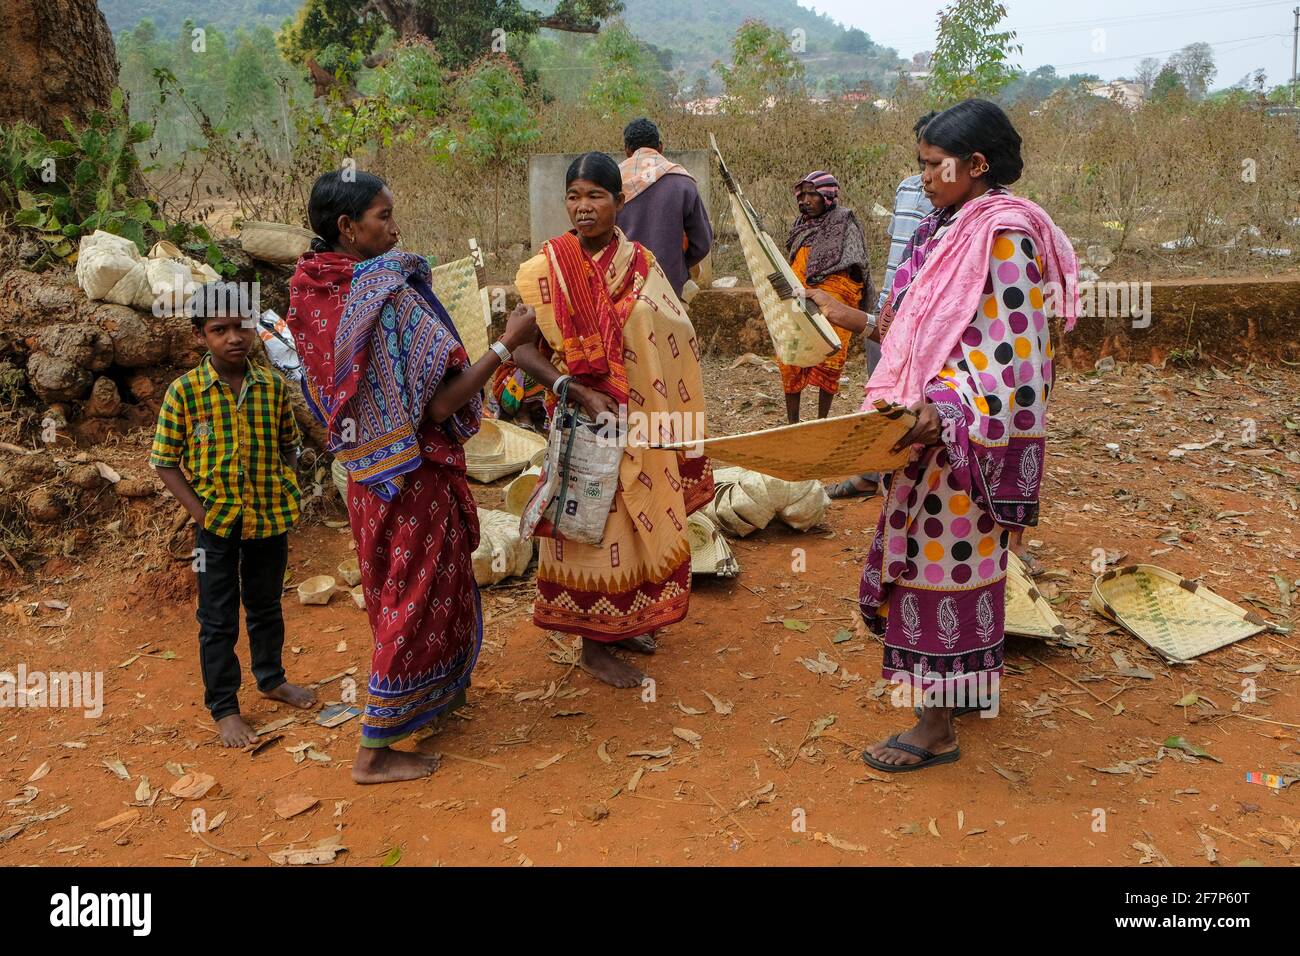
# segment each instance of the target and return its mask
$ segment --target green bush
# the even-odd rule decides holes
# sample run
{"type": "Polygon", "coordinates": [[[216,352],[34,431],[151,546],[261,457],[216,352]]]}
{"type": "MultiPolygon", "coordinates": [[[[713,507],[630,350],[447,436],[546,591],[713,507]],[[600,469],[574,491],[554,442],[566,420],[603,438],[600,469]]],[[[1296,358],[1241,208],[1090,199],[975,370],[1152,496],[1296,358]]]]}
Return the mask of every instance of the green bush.
{"type": "Polygon", "coordinates": [[[39,240],[45,247],[34,267],[38,270],[74,257],[81,237],[101,230],[131,239],[144,255],[152,242],[165,238],[198,254],[221,272],[233,272],[203,227],[168,223],[160,215],[156,203],[139,195],[144,188],[135,147],[153,136],[153,126],[147,122],[129,122],[121,89],[114,89],[109,112],[95,111],[81,130],[65,117],[63,123],[68,139],[53,139],[26,123],[0,128],[0,199],[9,212],[12,228],[39,240]]]}

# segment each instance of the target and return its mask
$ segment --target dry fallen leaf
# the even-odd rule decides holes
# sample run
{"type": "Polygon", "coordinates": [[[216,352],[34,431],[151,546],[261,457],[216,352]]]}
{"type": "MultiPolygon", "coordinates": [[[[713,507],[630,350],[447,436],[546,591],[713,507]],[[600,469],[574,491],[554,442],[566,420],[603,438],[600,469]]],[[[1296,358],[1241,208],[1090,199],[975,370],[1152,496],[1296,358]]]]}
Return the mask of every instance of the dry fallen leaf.
{"type": "Polygon", "coordinates": [[[853,844],[839,839],[828,833],[815,832],[813,836],[814,841],[824,843],[842,851],[861,852],[868,852],[868,847],[861,845],[853,844]]]}
{"type": "Polygon", "coordinates": [[[635,792],[640,781],[644,773],[644,768],[637,768],[630,779],[626,789],[631,793],[635,792]]]}
{"type": "Polygon", "coordinates": [[[597,749],[597,753],[602,762],[608,764],[612,762],[607,750],[607,745],[612,737],[601,742],[597,749]]]}
{"type": "Polygon", "coordinates": [[[208,821],[207,828],[208,832],[216,831],[224,822],[228,811],[222,810],[208,821]]]}
{"type": "Polygon", "coordinates": [[[254,729],[254,734],[259,737],[272,731],[277,730],[294,723],[298,720],[297,716],[291,715],[267,723],[254,729]]]}
{"type": "Polygon", "coordinates": [[[138,802],[148,801],[152,793],[148,777],[142,777],[138,786],[135,792],[135,800],[138,802]]]}
{"type": "Polygon", "coordinates": [[[102,764],[112,771],[122,780],[129,780],[130,776],[124,764],[118,759],[105,759],[102,764]]]}
{"type": "Polygon", "coordinates": [[[708,690],[702,691],[712,704],[716,713],[724,716],[732,714],[734,704],[729,701],[724,701],[710,693],[708,690]]]}
{"type": "Polygon", "coordinates": [[[693,748],[698,750],[700,746],[701,736],[697,733],[687,728],[674,727],[672,732],[676,736],[690,744],[693,748]]]}
{"type": "Polygon", "coordinates": [[[313,865],[333,862],[338,853],[346,851],[346,847],[341,844],[341,834],[334,834],[311,848],[303,849],[287,849],[270,853],[269,857],[273,862],[283,865],[313,865]]]}
{"type": "Polygon", "coordinates": [[[687,706],[676,700],[675,705],[678,710],[687,715],[692,716],[698,716],[706,713],[705,710],[687,706]]]}
{"type": "Polygon", "coordinates": [[[168,791],[173,795],[183,799],[196,800],[201,799],[218,783],[214,777],[205,773],[187,773],[172,784],[168,791]]]}
{"type": "Polygon", "coordinates": [[[313,808],[319,804],[318,798],[306,795],[292,795],[278,800],[275,806],[275,813],[283,819],[289,819],[313,808]]]}
{"type": "Polygon", "coordinates": [[[31,775],[28,779],[28,782],[35,782],[45,777],[50,771],[51,767],[51,763],[47,760],[40,765],[31,775]]]}
{"type": "Polygon", "coordinates": [[[1005,769],[995,764],[992,764],[993,769],[1001,776],[1013,783],[1018,783],[1023,781],[1023,776],[1013,771],[1005,769]]]}
{"type": "Polygon", "coordinates": [[[566,752],[561,752],[545,760],[539,762],[535,764],[534,769],[539,770],[545,769],[558,761],[564,756],[566,752]]]}
{"type": "Polygon", "coordinates": [[[671,756],[672,751],[672,747],[670,746],[657,750],[638,750],[630,751],[626,756],[633,757],[641,757],[645,759],[657,759],[671,756]]]}
{"type": "Polygon", "coordinates": [[[13,807],[26,805],[36,799],[40,792],[38,788],[29,785],[23,787],[19,796],[6,801],[6,805],[13,807]]]}
{"type": "Polygon", "coordinates": [[[1217,860],[1217,846],[1209,836],[1203,832],[1199,832],[1198,835],[1203,845],[1204,853],[1208,863],[1215,863],[1217,860]]]}

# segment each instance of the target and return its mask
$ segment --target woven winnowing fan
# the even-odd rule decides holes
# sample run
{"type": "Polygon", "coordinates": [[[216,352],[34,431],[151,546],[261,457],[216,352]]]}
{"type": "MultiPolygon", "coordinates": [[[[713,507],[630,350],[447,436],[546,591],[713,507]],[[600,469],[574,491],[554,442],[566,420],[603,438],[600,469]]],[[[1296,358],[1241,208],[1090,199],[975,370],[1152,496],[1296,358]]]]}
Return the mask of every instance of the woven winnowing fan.
{"type": "Polygon", "coordinates": [[[755,432],[662,446],[669,449],[708,456],[788,481],[801,481],[873,472],[890,472],[906,464],[910,450],[892,451],[893,446],[905,436],[917,419],[907,408],[881,402],[875,411],[803,422],[755,432]]]}
{"type": "Polygon", "coordinates": [[[799,367],[815,367],[836,353],[840,347],[838,335],[813,301],[805,297],[803,287],[772,238],[763,230],[757,213],[745,198],[725,164],[714,136],[709,133],[710,143],[719,163],[722,178],[728,190],[731,210],[746,264],[778,359],[784,364],[799,367]]]}
{"type": "Polygon", "coordinates": [[[1005,608],[1004,629],[1007,634],[1038,638],[1057,643],[1072,645],[1073,641],[1049,603],[1039,592],[1023,563],[1012,550],[1007,552],[1008,562],[1005,592],[1005,608]]]}
{"type": "Polygon", "coordinates": [[[1090,604],[1103,616],[1121,625],[1173,663],[1183,663],[1210,651],[1266,630],[1287,634],[1287,627],[1269,622],[1256,612],[1243,609],[1200,584],[1157,566],[1141,564],[1108,571],[1095,580],[1090,604]]]}
{"type": "Polygon", "coordinates": [[[433,267],[429,280],[432,290],[452,318],[471,363],[477,361],[488,349],[488,323],[490,319],[483,296],[480,291],[480,278],[472,256],[433,267]]]}

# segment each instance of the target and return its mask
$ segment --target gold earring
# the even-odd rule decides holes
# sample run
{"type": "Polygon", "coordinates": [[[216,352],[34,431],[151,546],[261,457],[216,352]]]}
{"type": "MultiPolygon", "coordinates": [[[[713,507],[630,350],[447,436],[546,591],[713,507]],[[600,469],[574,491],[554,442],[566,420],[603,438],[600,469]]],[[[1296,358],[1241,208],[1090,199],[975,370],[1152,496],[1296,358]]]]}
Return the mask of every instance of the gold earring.
{"type": "Polygon", "coordinates": [[[973,171],[975,175],[982,175],[988,172],[989,168],[989,163],[985,162],[973,171]]]}

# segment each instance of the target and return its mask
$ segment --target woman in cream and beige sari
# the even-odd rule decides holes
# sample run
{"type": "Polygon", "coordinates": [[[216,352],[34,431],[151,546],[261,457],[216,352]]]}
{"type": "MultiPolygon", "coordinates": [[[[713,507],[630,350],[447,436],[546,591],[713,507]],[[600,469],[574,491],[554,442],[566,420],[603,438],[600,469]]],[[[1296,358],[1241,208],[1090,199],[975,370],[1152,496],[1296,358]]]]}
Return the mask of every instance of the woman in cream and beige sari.
{"type": "Polygon", "coordinates": [[[566,206],[574,229],[545,243],[540,253],[522,265],[515,281],[523,301],[535,309],[541,341],[515,350],[514,361],[553,395],[562,377],[569,376],[568,396],[594,419],[605,413],[628,423],[617,494],[599,546],[546,537],[541,543],[534,621],[539,627],[583,637],[581,666],[594,677],[618,687],[639,686],[645,675],[610,652],[611,645],[648,654],[655,650],[655,632],[686,617],[690,594],[690,552],[686,516],[706,504],[714,494],[711,466],[704,456],[649,447],[704,438],[705,408],[698,342],[687,312],[648,250],[627,238],[614,224],[623,203],[620,168],[604,153],[587,153],[575,160],[566,174],[566,206]]]}

